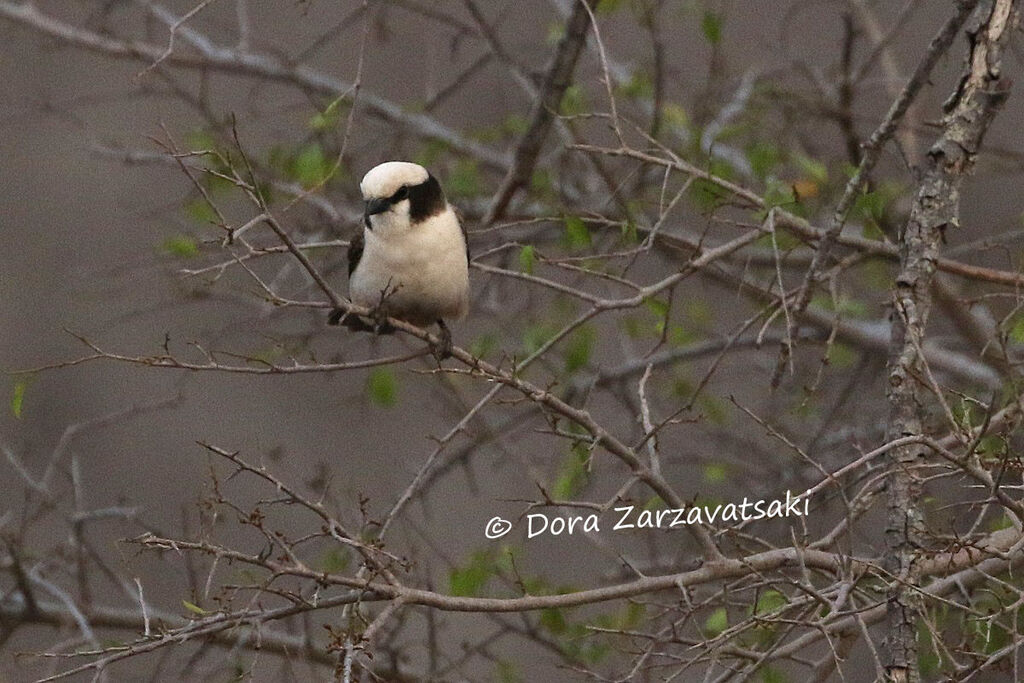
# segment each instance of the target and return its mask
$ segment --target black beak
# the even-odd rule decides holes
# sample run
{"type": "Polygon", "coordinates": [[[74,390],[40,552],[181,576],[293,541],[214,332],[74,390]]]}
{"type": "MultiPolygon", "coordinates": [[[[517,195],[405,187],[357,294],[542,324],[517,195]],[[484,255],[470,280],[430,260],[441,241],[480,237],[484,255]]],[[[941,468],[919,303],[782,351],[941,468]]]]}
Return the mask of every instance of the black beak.
{"type": "Polygon", "coordinates": [[[387,211],[391,207],[390,198],[376,198],[365,201],[364,216],[367,217],[387,211]]]}

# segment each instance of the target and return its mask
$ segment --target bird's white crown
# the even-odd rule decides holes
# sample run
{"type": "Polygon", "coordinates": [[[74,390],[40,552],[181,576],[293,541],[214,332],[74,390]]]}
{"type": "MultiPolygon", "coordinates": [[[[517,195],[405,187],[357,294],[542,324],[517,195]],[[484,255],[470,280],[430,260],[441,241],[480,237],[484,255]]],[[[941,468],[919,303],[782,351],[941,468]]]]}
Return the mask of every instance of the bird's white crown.
{"type": "Polygon", "coordinates": [[[415,163],[399,161],[390,161],[378,165],[365,174],[361,182],[360,187],[364,199],[374,199],[390,197],[403,185],[416,186],[428,180],[429,174],[425,168],[415,163]]]}

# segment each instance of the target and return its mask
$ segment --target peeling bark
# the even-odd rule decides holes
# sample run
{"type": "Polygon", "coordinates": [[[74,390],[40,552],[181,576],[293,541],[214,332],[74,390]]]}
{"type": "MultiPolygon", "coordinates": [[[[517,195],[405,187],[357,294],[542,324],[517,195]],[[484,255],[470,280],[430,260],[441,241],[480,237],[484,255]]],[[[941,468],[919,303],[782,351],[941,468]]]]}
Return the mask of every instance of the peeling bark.
{"type": "MultiPolygon", "coordinates": [[[[931,286],[945,231],[959,227],[960,190],[964,178],[971,170],[987,129],[1009,94],[1009,81],[1001,76],[1002,49],[1018,19],[1017,0],[989,0],[982,2],[967,29],[970,48],[964,77],[946,103],[941,135],[929,151],[911,214],[900,241],[901,267],[894,286],[888,396],[890,408],[888,438],[924,435],[923,410],[928,401],[921,351],[931,302],[931,286]]],[[[920,680],[917,662],[916,628],[921,601],[919,587],[921,552],[925,541],[922,514],[918,505],[922,485],[916,469],[925,460],[928,450],[914,443],[890,452],[891,473],[888,482],[888,518],[886,530],[886,569],[893,577],[887,609],[886,669],[888,680],[912,683],[920,680]]]]}

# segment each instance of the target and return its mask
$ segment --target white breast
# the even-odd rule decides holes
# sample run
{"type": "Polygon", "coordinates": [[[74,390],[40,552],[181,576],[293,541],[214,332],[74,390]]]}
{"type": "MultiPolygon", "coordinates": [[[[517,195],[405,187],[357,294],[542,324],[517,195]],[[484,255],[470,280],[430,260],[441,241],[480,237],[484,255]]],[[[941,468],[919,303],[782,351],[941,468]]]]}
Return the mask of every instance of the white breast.
{"type": "Polygon", "coordinates": [[[350,296],[356,304],[373,307],[381,303],[383,292],[388,292],[384,302],[390,314],[421,326],[432,324],[439,319],[461,318],[468,311],[468,267],[464,237],[454,212],[449,210],[406,229],[364,229],[365,246],[363,254],[350,279],[350,296]]]}

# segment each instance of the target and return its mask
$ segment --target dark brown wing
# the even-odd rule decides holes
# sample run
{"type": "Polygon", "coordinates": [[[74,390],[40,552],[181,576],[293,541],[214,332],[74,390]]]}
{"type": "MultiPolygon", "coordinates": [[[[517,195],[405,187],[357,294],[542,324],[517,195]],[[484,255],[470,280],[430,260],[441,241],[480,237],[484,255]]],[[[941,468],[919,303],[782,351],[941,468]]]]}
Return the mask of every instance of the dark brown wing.
{"type": "Polygon", "coordinates": [[[348,273],[350,277],[357,267],[363,254],[365,242],[364,234],[361,227],[351,240],[348,249],[348,273]]]}
{"type": "MultiPolygon", "coordinates": [[[[348,259],[348,273],[350,278],[360,261],[364,250],[365,241],[364,234],[361,227],[352,238],[349,245],[347,253],[348,259]]],[[[328,324],[333,325],[339,325],[342,321],[351,329],[358,331],[365,329],[374,329],[365,325],[357,316],[346,316],[344,309],[334,309],[328,317],[328,324]]]]}

